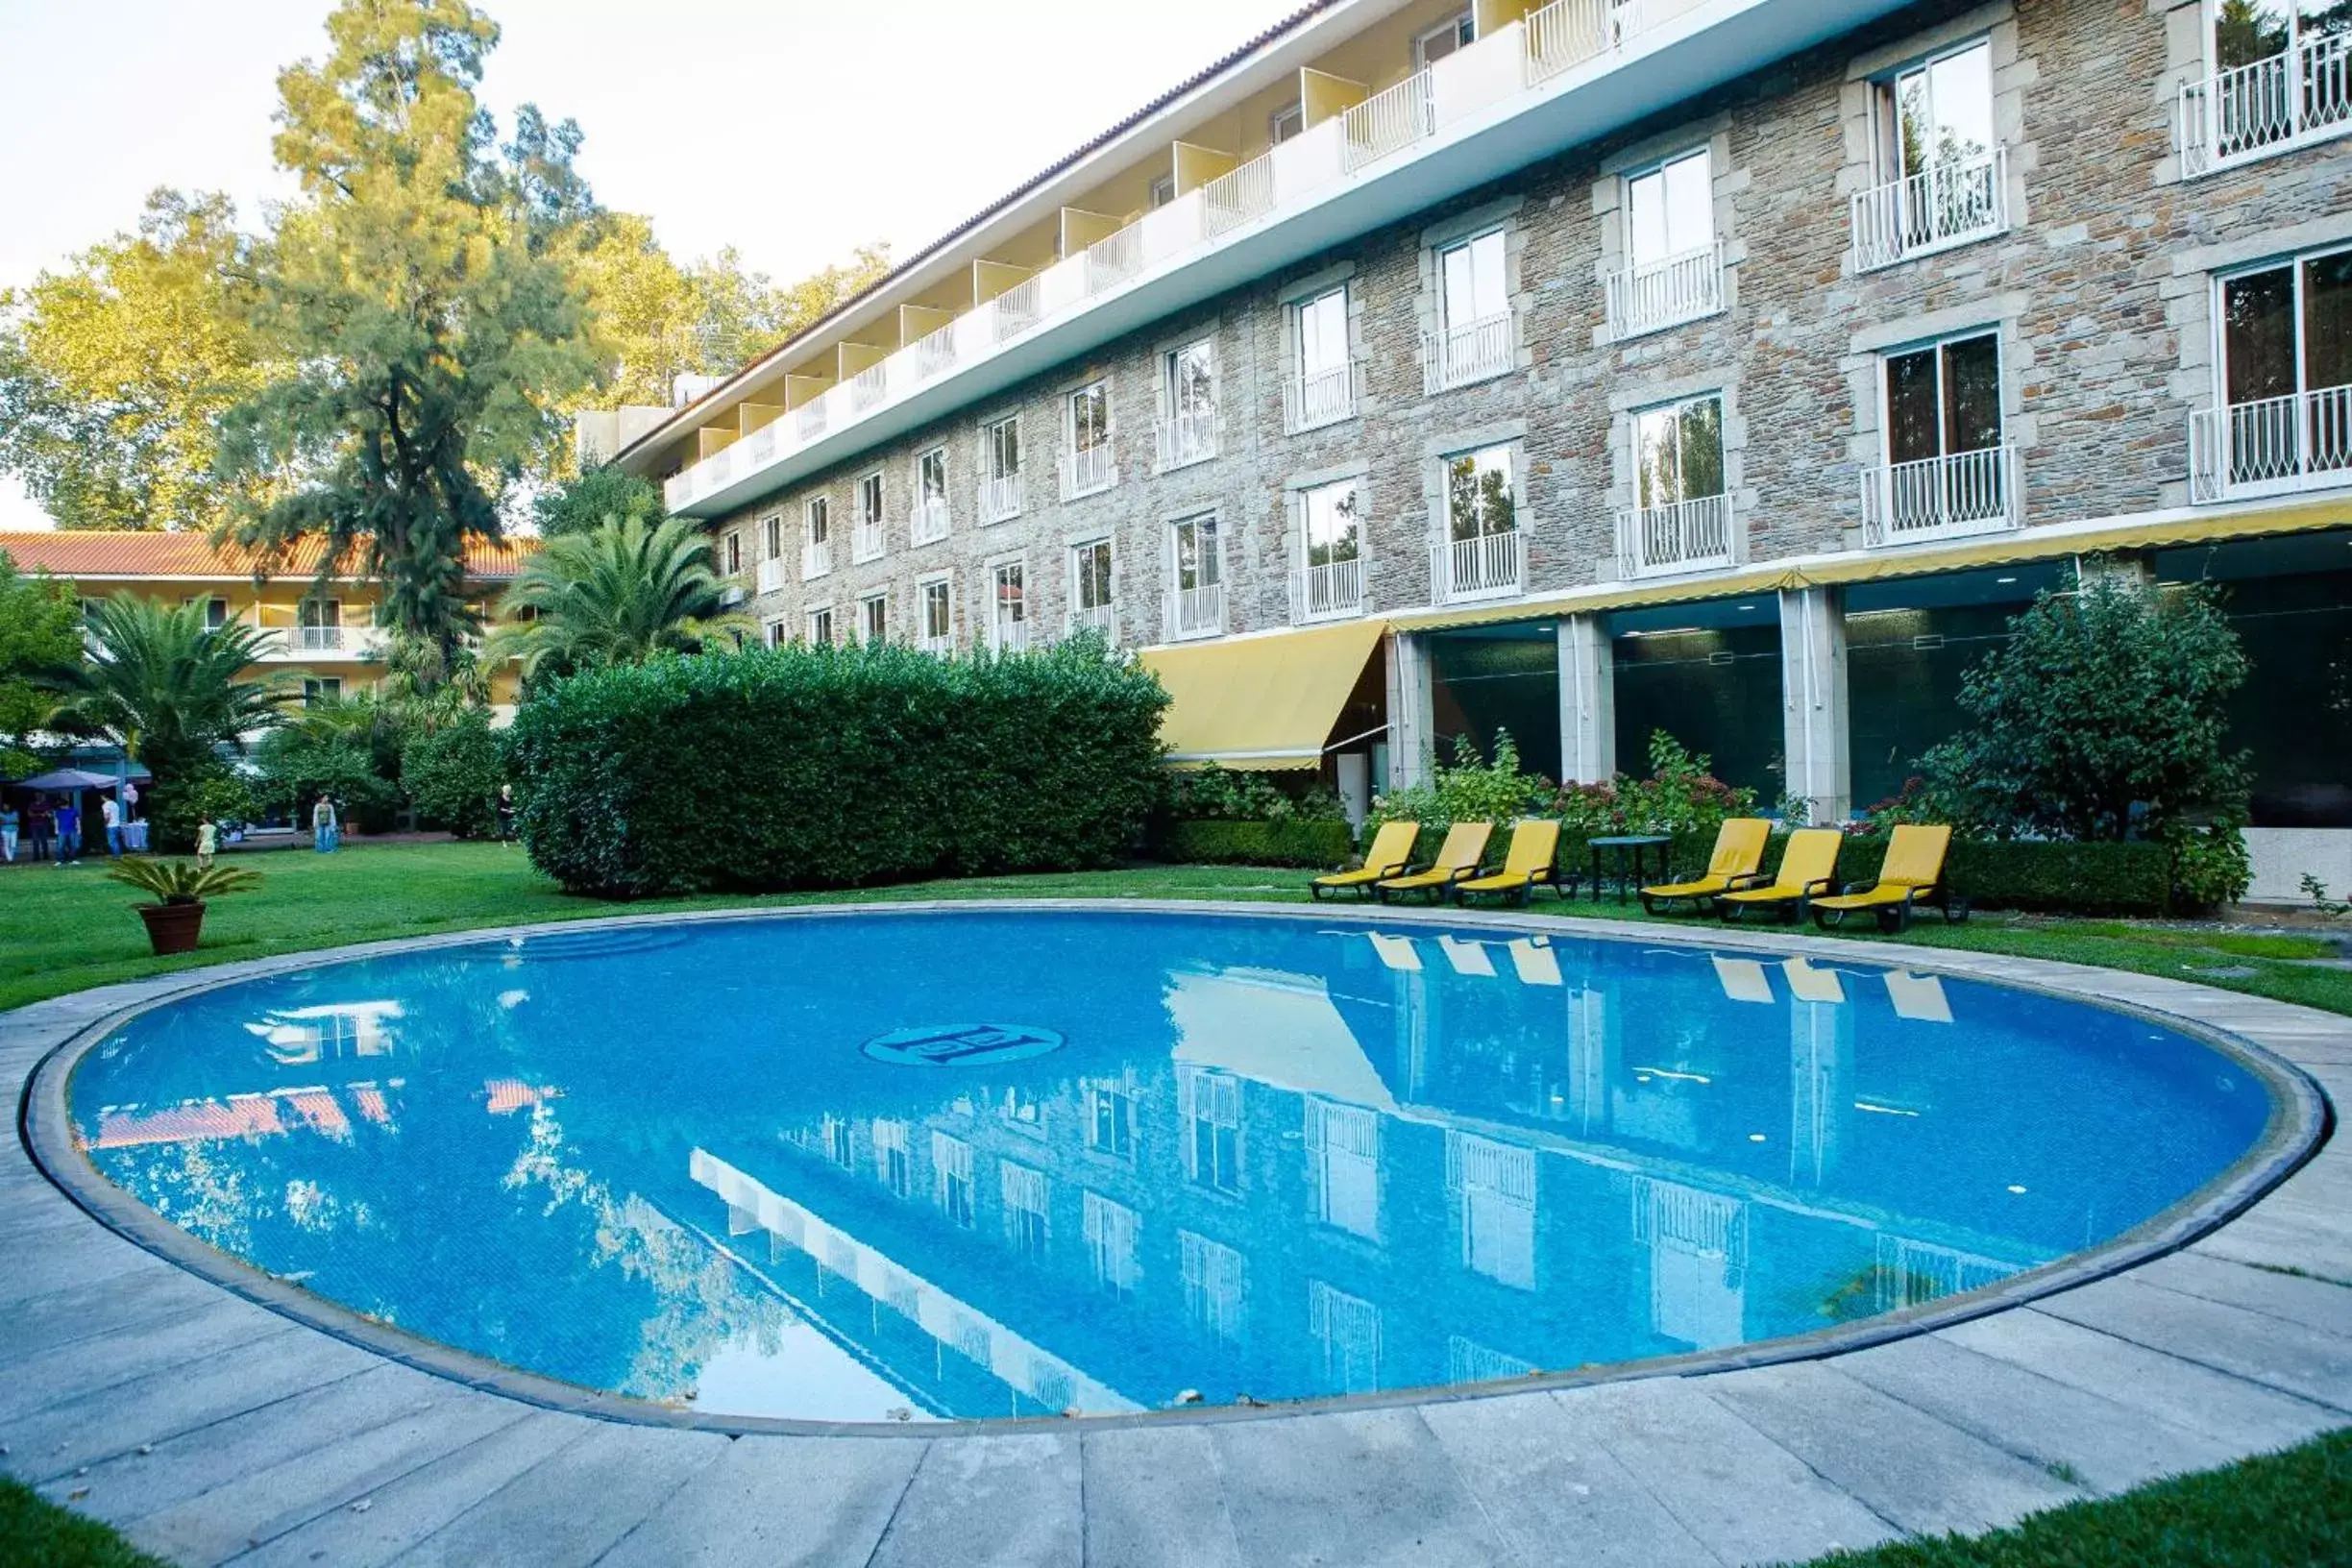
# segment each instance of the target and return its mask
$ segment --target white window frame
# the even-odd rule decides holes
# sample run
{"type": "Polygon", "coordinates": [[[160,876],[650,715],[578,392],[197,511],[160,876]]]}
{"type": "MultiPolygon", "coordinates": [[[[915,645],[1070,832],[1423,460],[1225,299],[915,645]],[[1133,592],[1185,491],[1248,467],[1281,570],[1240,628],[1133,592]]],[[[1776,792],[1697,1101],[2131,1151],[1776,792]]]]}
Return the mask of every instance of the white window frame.
{"type": "Polygon", "coordinates": [[[1206,334],[1165,351],[1160,357],[1159,397],[1161,419],[1158,446],[1158,470],[1163,473],[1214,458],[1218,450],[1220,388],[1215,339],[1206,334]],[[1203,381],[1195,381],[1184,374],[1188,364],[1198,363],[1205,371],[1203,381]],[[1198,390],[1205,381],[1205,394],[1198,390]]]}
{"type": "Polygon", "coordinates": [[[1352,340],[1351,282],[1344,281],[1293,302],[1288,308],[1290,337],[1289,361],[1284,382],[1286,429],[1293,434],[1352,419],[1359,411],[1360,387],[1352,340]],[[1337,364],[1310,367],[1308,324],[1322,307],[1336,301],[1339,356],[1337,364]]]}
{"type": "Polygon", "coordinates": [[[1071,631],[1090,625],[1112,641],[1116,642],[1117,551],[1114,537],[1106,534],[1073,542],[1065,549],[1066,623],[1071,631]],[[1107,555],[1106,588],[1106,598],[1100,605],[1083,604],[1082,585],[1090,582],[1090,576],[1082,569],[1081,561],[1099,550],[1107,555]]]}
{"type": "Polygon", "coordinates": [[[1475,8],[1468,8],[1441,23],[1416,34],[1412,46],[1412,66],[1415,71],[1426,70],[1438,60],[1445,58],[1477,41],[1478,37],[1475,8]],[[1445,46],[1433,55],[1430,50],[1432,41],[1445,39],[1445,46]]]}
{"type": "Polygon", "coordinates": [[[859,629],[861,640],[870,643],[887,641],[889,633],[888,602],[890,598],[886,590],[861,596],[859,629]],[[874,611],[878,608],[881,613],[881,626],[874,625],[874,611]]]}
{"type": "Polygon", "coordinates": [[[1526,463],[1518,439],[1476,443],[1445,453],[1435,459],[1439,498],[1435,521],[1437,535],[1432,546],[1433,599],[1439,603],[1513,597],[1525,591],[1529,502],[1521,481],[1526,463]],[[1475,532],[1457,538],[1453,509],[1452,466],[1464,459],[1475,461],[1492,453],[1501,453],[1510,502],[1510,526],[1507,528],[1487,528],[1482,512],[1475,532]],[[1509,538],[1508,545],[1485,544],[1484,540],[1509,538]]]}
{"type": "Polygon", "coordinates": [[[1510,225],[1497,221],[1431,246],[1433,334],[1425,348],[1425,390],[1434,393],[1495,379],[1517,369],[1517,308],[1511,276],[1510,225]],[[1487,303],[1477,298],[1480,246],[1491,242],[1496,248],[1500,300],[1494,308],[1458,320],[1450,282],[1450,257],[1465,256],[1472,297],[1467,306],[1474,310],[1487,303]]]}
{"type": "Polygon", "coordinates": [[[914,582],[915,609],[913,624],[918,646],[929,652],[947,653],[952,651],[955,644],[955,625],[952,574],[943,572],[923,575],[914,582]],[[928,611],[933,588],[939,590],[944,604],[947,624],[943,632],[935,636],[931,631],[928,611]]]}
{"type": "Polygon", "coordinates": [[[780,616],[768,619],[763,625],[763,645],[771,649],[782,647],[788,640],[786,633],[786,618],[780,616]]]}
{"type": "Polygon", "coordinates": [[[2007,366],[2011,363],[2007,333],[1997,323],[1959,330],[1886,348],[1876,355],[1875,370],[1879,461],[1862,474],[1865,544],[1873,547],[2002,531],[2018,526],[2021,499],[2014,424],[2008,404],[2007,366]],[[2000,422],[1999,441],[1988,448],[1949,450],[1942,357],[1950,347],[1989,338],[1994,341],[1996,404],[2000,422]],[[1895,462],[1890,370],[1894,361],[1931,351],[1938,355],[1936,420],[1938,450],[1932,457],[1895,462]]]}
{"type": "Polygon", "coordinates": [[[1032,599],[1027,578],[1025,555],[1016,554],[993,558],[987,563],[986,594],[988,636],[992,649],[998,652],[1016,651],[1028,647],[1034,620],[1032,599]],[[1007,571],[1017,574],[1018,579],[1020,614],[1008,625],[999,615],[1004,603],[1000,592],[1007,571]]]}
{"type": "Polygon", "coordinates": [[[1720,313],[1724,309],[1723,245],[1713,200],[1714,173],[1711,143],[1683,148],[1621,176],[1619,191],[1623,241],[1621,266],[1606,280],[1606,317],[1611,341],[1623,341],[1720,313]],[[1697,244],[1674,247],[1672,185],[1676,171],[1698,163],[1704,187],[1705,236],[1697,244]],[[1644,185],[1656,181],[1668,248],[1658,256],[1644,256],[1639,248],[1637,211],[1644,185]]]}
{"type": "Polygon", "coordinates": [[[1219,512],[1213,508],[1170,520],[1165,528],[1168,594],[1167,622],[1171,639],[1183,640],[1222,635],[1227,624],[1225,555],[1226,537],[1219,512]],[[1186,529],[1192,530],[1195,563],[1193,588],[1183,586],[1183,538],[1186,529]],[[1204,554],[1198,545],[1202,527],[1210,529],[1212,550],[1204,554]]]}
{"type": "Polygon", "coordinates": [[[2192,412],[2192,499],[2200,502],[2239,497],[2288,494],[2352,483],[2352,386],[2315,387],[2310,384],[2306,269],[2315,263],[2352,254],[2352,243],[2337,242],[2276,255],[2213,274],[2211,285],[2213,391],[2210,407],[2192,412]],[[2231,403],[2227,304],[2229,285],[2242,280],[2279,270],[2290,274],[2293,390],[2242,404],[2231,403]]]}
{"type": "Polygon", "coordinates": [[[948,538],[952,531],[952,513],[947,446],[941,442],[915,454],[914,485],[915,503],[910,528],[910,541],[914,544],[933,544],[948,538]],[[926,476],[935,463],[939,480],[936,492],[927,484],[926,476]]]}
{"type": "Polygon", "coordinates": [[[1062,398],[1063,499],[1072,500],[1109,490],[1118,482],[1115,455],[1115,428],[1108,377],[1096,379],[1070,390],[1062,398]],[[1099,395],[1102,409],[1101,439],[1092,446],[1081,448],[1078,441],[1080,402],[1090,394],[1099,395]],[[1088,455],[1098,452],[1104,454],[1098,462],[1088,455]]]}
{"type": "Polygon", "coordinates": [[[2009,230],[2007,150],[1999,135],[1999,90],[1990,35],[1978,34],[1921,55],[1869,79],[1867,116],[1871,186],[1850,197],[1851,268],[1859,275],[1998,236],[2009,230]],[[1935,66],[1980,50],[1985,53],[1987,149],[1981,157],[1951,165],[1935,159],[1918,172],[1903,167],[1901,84],[1908,76],[1923,74],[1932,96],[1935,66]]]}
{"type": "Polygon", "coordinates": [[[1304,133],[1303,101],[1294,100],[1273,110],[1268,116],[1267,127],[1269,146],[1278,146],[1304,133]]]}
{"type": "Polygon", "coordinates": [[[1023,458],[1025,454],[1020,416],[1017,413],[985,423],[981,431],[981,493],[979,514],[983,525],[1000,524],[1017,517],[1023,509],[1023,458]],[[1013,460],[1008,467],[1004,462],[1005,435],[1009,430],[1013,460]]]}
{"type": "Polygon", "coordinates": [[[1620,574],[1627,578],[1732,565],[1738,554],[1727,431],[1729,403],[1723,388],[1712,388],[1631,409],[1626,416],[1628,504],[1617,512],[1617,551],[1620,574]],[[1646,420],[1669,420],[1673,435],[1678,492],[1683,491],[1682,419],[1685,410],[1707,402],[1716,404],[1717,461],[1723,487],[1711,496],[1678,494],[1669,499],[1655,497],[1645,506],[1642,495],[1646,470],[1643,429],[1646,420]]]}
{"type": "Polygon", "coordinates": [[[829,499],[821,495],[807,498],[803,503],[801,576],[804,581],[822,576],[833,570],[829,518],[829,499]]]}
{"type": "Polygon", "coordinates": [[[1362,614],[1367,601],[1368,521],[1362,502],[1367,481],[1364,476],[1351,476],[1300,489],[1294,494],[1297,514],[1296,601],[1299,621],[1311,622],[1352,618],[1362,614]],[[1349,492],[1355,525],[1355,546],[1352,557],[1316,564],[1312,558],[1316,500],[1341,490],[1349,492]]]}
{"type": "Polygon", "coordinates": [[[853,526],[852,559],[859,563],[879,559],[886,551],[886,489],[884,469],[875,468],[860,476],[853,485],[853,526]]]}
{"type": "Polygon", "coordinates": [[[835,645],[833,630],[834,612],[831,601],[808,607],[803,616],[807,643],[812,647],[830,647],[835,645]]]}
{"type": "Polygon", "coordinates": [[[2347,80],[2346,53],[2352,53],[2352,39],[2342,35],[2308,34],[2299,5],[2289,8],[2287,46],[2281,53],[2235,66],[2223,66],[2220,57],[2221,0],[2201,0],[2199,48],[2203,75],[2180,85],[2176,131],[2185,179],[2242,165],[2352,134],[2352,80],[2347,80]],[[2287,110],[2286,130],[2273,135],[2250,136],[2242,125],[2234,136],[2229,118],[2268,120],[2266,131],[2278,123],[2264,112],[2266,101],[2273,111],[2282,105],[2287,110]],[[2332,117],[2311,116],[2311,100],[2321,95],[2332,117]]]}
{"type": "Polygon", "coordinates": [[[769,512],[760,522],[767,546],[767,555],[772,559],[781,558],[784,553],[782,527],[782,509],[769,512]]]}

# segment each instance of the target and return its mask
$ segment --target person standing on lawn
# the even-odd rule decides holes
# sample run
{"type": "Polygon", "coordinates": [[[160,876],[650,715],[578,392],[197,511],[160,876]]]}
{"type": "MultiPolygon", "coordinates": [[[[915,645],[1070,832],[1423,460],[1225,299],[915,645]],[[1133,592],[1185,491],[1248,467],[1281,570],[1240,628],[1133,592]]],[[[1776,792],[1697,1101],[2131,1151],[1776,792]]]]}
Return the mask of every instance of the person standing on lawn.
{"type": "Polygon", "coordinates": [[[12,804],[0,803],[0,858],[11,864],[15,860],[22,820],[17,808],[12,804]]]}
{"type": "Polygon", "coordinates": [[[510,783],[502,783],[496,805],[497,826],[498,837],[502,844],[512,845],[515,841],[515,806],[510,783]]]}
{"type": "Polygon", "coordinates": [[[218,829],[208,811],[201,818],[196,836],[196,863],[201,870],[208,870],[211,867],[218,848],[218,829]]]}
{"type": "Polygon", "coordinates": [[[119,858],[122,852],[123,829],[122,806],[112,796],[102,797],[101,808],[107,852],[110,858],[119,858]]]}
{"type": "Polygon", "coordinates": [[[322,854],[332,852],[337,815],[330,797],[322,794],[314,804],[312,821],[315,852],[322,854]]]}
{"type": "Polygon", "coordinates": [[[31,859],[37,862],[50,856],[54,823],[45,796],[37,796],[26,811],[26,828],[31,840],[31,859]]]}
{"type": "Polygon", "coordinates": [[[57,864],[61,868],[72,863],[79,851],[80,817],[72,796],[68,795],[54,812],[57,842],[57,864]]]}

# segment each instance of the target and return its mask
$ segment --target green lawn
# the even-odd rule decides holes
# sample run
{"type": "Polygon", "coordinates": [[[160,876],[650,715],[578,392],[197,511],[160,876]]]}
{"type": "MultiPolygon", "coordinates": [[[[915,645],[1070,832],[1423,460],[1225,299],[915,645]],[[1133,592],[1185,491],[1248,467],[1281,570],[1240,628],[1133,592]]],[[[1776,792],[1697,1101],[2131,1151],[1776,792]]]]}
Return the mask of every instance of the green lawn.
{"type": "MultiPolygon", "coordinates": [[[[198,953],[171,961],[152,958],[127,889],[106,880],[94,860],[65,870],[43,865],[0,870],[0,1010],[91,986],[204,964],[380,939],[627,912],[943,897],[1064,896],[1304,901],[1305,873],[1248,868],[1143,866],[1121,870],[911,884],[830,894],[689,898],[619,905],[568,896],[530,869],[520,850],[488,845],[353,846],[331,858],[295,849],[233,857],[266,875],[260,891],[214,902],[198,953]]],[[[2025,919],[1987,913],[1957,928],[1932,918],[1904,938],[1884,940],[1866,928],[1842,933],[1899,944],[1940,945],[2091,964],[2184,978],[2352,1015],[2352,972],[2295,962],[2331,951],[2317,938],[2199,931],[2193,928],[2111,921],[2025,919]],[[2249,969],[2245,975],[2211,975],[2200,970],[2249,969]]],[[[1545,899],[1539,910],[1642,919],[1637,906],[1545,899]]],[[[1662,921],[1703,933],[1713,922],[1680,916],[1662,921]]]]}

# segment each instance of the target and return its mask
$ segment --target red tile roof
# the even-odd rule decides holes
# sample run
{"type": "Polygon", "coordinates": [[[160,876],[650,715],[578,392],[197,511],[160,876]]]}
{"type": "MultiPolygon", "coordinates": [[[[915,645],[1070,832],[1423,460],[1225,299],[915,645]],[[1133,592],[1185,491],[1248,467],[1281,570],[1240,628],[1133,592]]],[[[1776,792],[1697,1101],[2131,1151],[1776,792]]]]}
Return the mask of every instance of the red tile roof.
{"type": "MultiPolygon", "coordinates": [[[[0,551],[12,558],[21,571],[43,571],[60,577],[246,578],[255,575],[254,554],[232,545],[216,550],[207,534],[192,532],[81,530],[0,530],[0,551]]],[[[498,545],[477,544],[468,551],[468,572],[478,580],[512,579],[535,548],[535,541],[521,538],[498,545]]],[[[294,581],[316,576],[325,551],[322,542],[308,540],[291,549],[270,576],[294,581]]]]}

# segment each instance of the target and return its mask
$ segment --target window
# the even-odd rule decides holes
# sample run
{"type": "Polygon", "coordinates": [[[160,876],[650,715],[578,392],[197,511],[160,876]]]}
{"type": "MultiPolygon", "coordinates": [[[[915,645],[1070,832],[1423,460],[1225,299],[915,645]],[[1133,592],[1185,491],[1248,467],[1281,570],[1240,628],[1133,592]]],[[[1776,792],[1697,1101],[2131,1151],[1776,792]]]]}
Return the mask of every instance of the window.
{"type": "Polygon", "coordinates": [[[784,619],[779,618],[764,623],[764,638],[766,646],[772,649],[782,647],[787,640],[784,619]]]}
{"type": "Polygon", "coordinates": [[[1439,250],[1436,257],[1439,331],[1429,371],[1432,391],[1501,374],[1511,367],[1513,344],[1509,301],[1506,282],[1507,242],[1503,231],[1495,230],[1439,250]]]}
{"type": "Polygon", "coordinates": [[[872,1125],[877,1177],[893,1194],[902,1199],[910,1196],[912,1188],[912,1168],[908,1143],[908,1123],[899,1120],[876,1119],[872,1125]]]}
{"type": "Polygon", "coordinates": [[[780,558],[783,554],[781,513],[769,515],[763,523],[766,539],[766,556],[771,559],[780,558]]]}
{"type": "Polygon", "coordinates": [[[1090,1190],[1082,1189],[1082,1230],[1089,1252],[1094,1283],[1105,1293],[1123,1299],[1133,1293],[1141,1277],[1139,1257],[1139,1218],[1136,1211],[1104,1198],[1090,1190]]]}
{"type": "Polygon", "coordinates": [[[1381,1237],[1380,1200],[1381,1156],[1378,1115],[1366,1109],[1310,1097],[1305,1103],[1304,1145],[1314,1217],[1321,1222],[1378,1243],[1381,1237]]]}
{"type": "Polygon", "coordinates": [[[1883,362],[1885,467],[1864,474],[1865,543],[1883,544],[2007,527],[2014,522],[2014,493],[2003,431],[1997,335],[1987,331],[1887,355],[1883,362]]]}
{"type": "Polygon", "coordinates": [[[812,647],[829,647],[833,640],[833,614],[830,606],[822,606],[807,611],[807,640],[812,647]]]}
{"type": "Polygon", "coordinates": [[[1302,493],[1303,528],[1307,562],[1311,568],[1359,560],[1360,536],[1358,513],[1358,481],[1349,479],[1311,489],[1302,493]]]}
{"type": "Polygon", "coordinates": [[[1279,145],[1300,135],[1304,129],[1303,107],[1299,102],[1294,102],[1277,109],[1269,115],[1269,142],[1274,145],[1279,145]]]}
{"type": "Polygon", "coordinates": [[[1516,525],[1511,455],[1508,446],[1495,446],[1447,458],[1446,471],[1449,539],[1460,541],[1514,532],[1516,525]]]}
{"type": "Polygon", "coordinates": [[[975,1222],[972,1151],[970,1145],[944,1134],[935,1132],[932,1136],[932,1157],[934,1171],[934,1202],[950,1221],[965,1228],[972,1228],[975,1222]]]}
{"type": "Polygon", "coordinates": [[[992,523],[1007,520],[1018,514],[1021,508],[1020,466],[1021,456],[1019,422],[1017,416],[992,423],[984,429],[982,515],[985,521],[992,523]]]}
{"type": "Polygon", "coordinates": [[[2006,228],[2005,194],[1994,130],[1990,42],[1980,40],[1912,65],[1874,85],[1874,188],[1857,199],[1853,211],[1856,269],[1885,265],[1921,252],[1985,236],[2006,228]]]}
{"type": "Polygon", "coordinates": [[[1154,179],[1150,184],[1148,194],[1148,206],[1155,209],[1169,205],[1175,198],[1175,182],[1172,174],[1154,179]]]}
{"type": "Polygon", "coordinates": [[[1164,470],[1214,456],[1216,449],[1217,425],[1213,344],[1205,338],[1170,352],[1164,356],[1162,399],[1164,417],[1160,447],[1160,465],[1164,470]]]}
{"type": "Polygon", "coordinates": [[[2352,248],[2270,264],[2225,278],[2219,283],[2221,378],[2228,433],[2228,479],[2236,486],[2338,474],[2352,464],[2352,248]]]}
{"type": "Polygon", "coordinates": [[[1024,566],[1020,561],[997,563],[992,570],[991,617],[991,643],[999,652],[1026,648],[1028,628],[1025,597],[1024,566]]]}
{"type": "Polygon", "coordinates": [[[1068,600],[1073,628],[1090,627],[1110,636],[1115,630],[1113,600],[1113,544],[1106,538],[1075,545],[1070,551],[1068,600]]]}
{"type": "Polygon", "coordinates": [[[1721,396],[1710,394],[1638,412],[1633,420],[1637,504],[1646,509],[1721,496],[1725,489],[1721,396]]]}
{"type": "Polygon", "coordinates": [[[878,558],[884,551],[883,518],[883,474],[878,470],[862,477],[857,482],[854,493],[854,522],[853,555],[858,562],[865,562],[878,558]]]}
{"type": "Polygon", "coordinates": [[[1215,1338],[1238,1345],[1243,1336],[1246,1291],[1246,1262],[1238,1251],[1190,1232],[1179,1230],[1180,1264],[1187,1318],[1215,1338]]]}
{"type": "Polygon", "coordinates": [[[1309,1280],[1308,1294],[1310,1334],[1319,1342],[1322,1361],[1321,1376],[1324,1391],[1338,1394],[1354,1394],[1378,1390],[1380,1384],[1381,1311],[1377,1305],[1338,1290],[1320,1280],[1309,1280]]]}
{"type": "Polygon", "coordinates": [[[1703,149],[1677,158],[1627,182],[1627,239],[1629,262],[1635,270],[1655,265],[1677,257],[1713,245],[1713,201],[1710,155],[1703,149]]]}
{"type": "Polygon", "coordinates": [[[1069,498],[1107,489],[1116,478],[1112,460],[1110,415],[1107,382],[1095,381],[1069,394],[1066,405],[1067,450],[1065,493],[1069,498]]]}
{"type": "Polygon", "coordinates": [[[1421,70],[1476,40],[1475,12],[1466,11],[1448,21],[1418,36],[1414,42],[1414,67],[1421,70]]]}
{"type": "Polygon", "coordinates": [[[329,652],[340,650],[344,647],[341,617],[341,602],[336,600],[307,597],[298,601],[295,646],[299,651],[329,652]]]}
{"type": "Polygon", "coordinates": [[[738,576],[742,570],[742,541],[740,531],[731,531],[724,535],[723,547],[724,576],[738,576]]]}
{"type": "Polygon", "coordinates": [[[1242,1186],[1241,1154],[1241,1081],[1230,1074],[1181,1066],[1177,1068],[1180,1114],[1186,1125],[1185,1166],[1188,1177],[1198,1185],[1231,1195],[1238,1195],[1242,1186]]]}
{"type": "Polygon", "coordinates": [[[1088,1086],[1088,1148],[1092,1151],[1133,1164],[1135,1149],[1135,1104],[1131,1085],[1123,1080],[1093,1083],[1088,1086]]]}
{"type": "Polygon", "coordinates": [[[912,542],[916,544],[931,543],[945,537],[949,529],[948,480],[945,447],[938,447],[920,453],[918,459],[917,501],[912,530],[912,542]]]}
{"type": "Polygon", "coordinates": [[[1031,1260],[1042,1260],[1047,1253],[1050,1237],[1048,1180],[1042,1172],[1007,1161],[999,1165],[1004,1226],[1007,1239],[1017,1253],[1031,1260]]]}
{"type": "Polygon", "coordinates": [[[828,1115],[822,1118],[821,1129],[821,1139],[827,1159],[845,1169],[854,1166],[854,1158],[850,1124],[841,1116],[828,1115]]]}
{"type": "Polygon", "coordinates": [[[804,507],[802,576],[813,577],[829,573],[832,568],[829,529],[829,503],[826,498],[817,497],[807,501],[804,507]]]}
{"type": "Polygon", "coordinates": [[[920,582],[917,587],[918,624],[923,648],[928,651],[943,652],[951,649],[953,637],[952,602],[949,579],[943,576],[920,582]]]}
{"type": "Polygon", "coordinates": [[[2235,158],[2352,127],[2352,74],[2346,70],[2352,52],[2352,12],[2331,0],[2229,0],[2214,7],[2214,58],[2218,77],[2183,104],[2185,112],[2201,111],[2202,124],[2191,124],[2207,141],[2205,157],[2235,158]]]}
{"type": "Polygon", "coordinates": [[[1217,518],[1213,514],[1179,521],[1170,527],[1174,590],[1170,610],[1173,632],[1179,636],[1214,634],[1223,631],[1224,612],[1221,552],[1217,518]]]}
{"type": "Polygon", "coordinates": [[[306,677],[303,681],[303,700],[306,708],[335,704],[342,699],[343,684],[341,677],[306,677]]]}
{"type": "Polygon", "coordinates": [[[877,644],[886,641],[888,636],[888,600],[885,594],[874,594],[861,600],[861,634],[866,642],[877,644]]]}
{"type": "Polygon", "coordinates": [[[229,619],[229,601],[222,598],[213,598],[207,600],[205,606],[204,623],[206,629],[217,631],[225,627],[229,619]]]}

